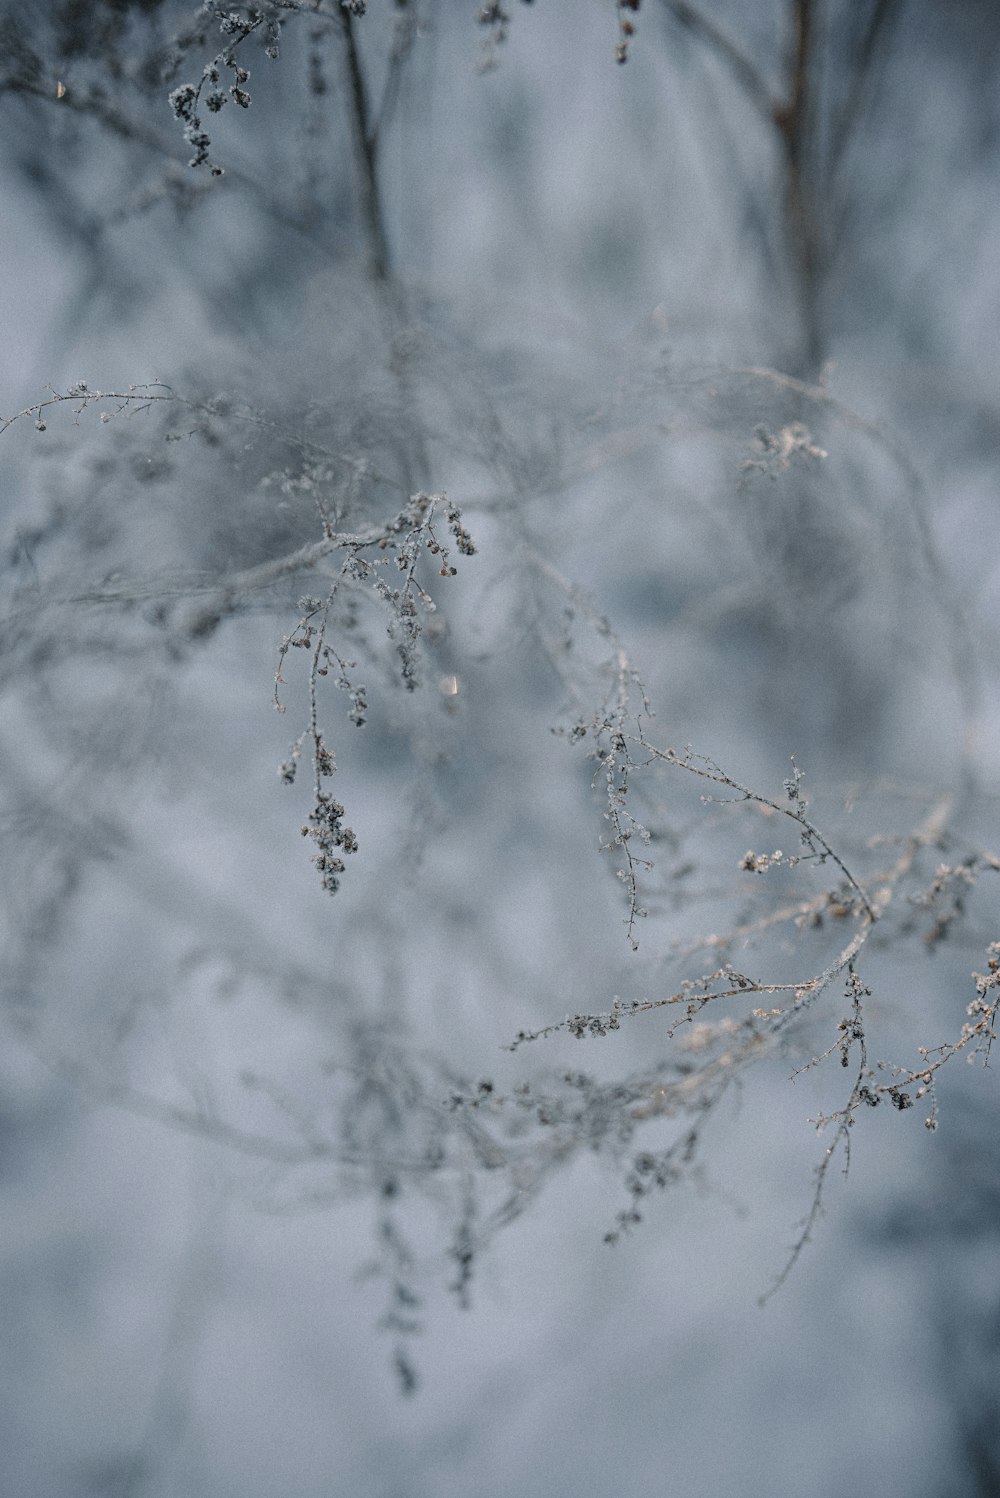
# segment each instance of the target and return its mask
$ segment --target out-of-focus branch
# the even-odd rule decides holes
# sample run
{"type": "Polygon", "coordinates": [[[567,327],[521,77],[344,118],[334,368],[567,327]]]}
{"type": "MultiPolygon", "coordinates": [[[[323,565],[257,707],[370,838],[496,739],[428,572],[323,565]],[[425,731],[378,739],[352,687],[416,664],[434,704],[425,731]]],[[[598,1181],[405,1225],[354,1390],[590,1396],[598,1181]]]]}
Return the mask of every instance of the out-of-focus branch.
{"type": "Polygon", "coordinates": [[[345,51],[346,71],[349,94],[349,118],[359,178],[360,207],[368,245],[368,261],[370,274],[377,282],[388,282],[392,273],[390,250],[386,232],[377,172],[379,141],[378,127],[372,116],[367,87],[350,12],[343,8],[340,15],[345,51]]]}
{"type": "Polygon", "coordinates": [[[849,92],[832,128],[828,160],[828,174],[831,179],[837,172],[850,141],[854,126],[859,114],[881,38],[899,8],[898,0],[875,0],[874,4],[858,48],[849,92]]]}
{"type": "Polygon", "coordinates": [[[722,60],[739,83],[748,99],[769,123],[773,123],[777,103],[764,78],[754,64],[724,32],[685,0],[662,0],[669,15],[722,60]]]}
{"type": "Polygon", "coordinates": [[[395,34],[387,68],[377,115],[374,124],[374,138],[377,148],[385,128],[393,115],[398,99],[403,70],[408,59],[417,33],[417,0],[396,0],[395,34]]]}
{"type": "Polygon", "coordinates": [[[815,105],[814,30],[813,0],[793,0],[793,38],[787,101],[775,111],[773,117],[783,143],[785,163],[784,217],[787,254],[792,267],[798,294],[801,335],[800,370],[812,376],[819,370],[823,355],[818,302],[822,274],[823,238],[820,225],[820,206],[823,196],[813,130],[815,105]]]}
{"type": "Polygon", "coordinates": [[[418,404],[411,357],[405,332],[407,320],[406,297],[395,272],[385,220],[378,170],[380,131],[398,88],[398,76],[409,50],[404,46],[396,50],[390,64],[390,76],[379,116],[374,116],[351,12],[344,7],[340,12],[349,100],[348,112],[357,166],[360,208],[368,248],[367,263],[370,277],[382,293],[386,305],[392,349],[391,363],[404,413],[411,418],[397,443],[405,485],[411,490],[428,482],[431,469],[426,442],[417,410],[418,404]]]}

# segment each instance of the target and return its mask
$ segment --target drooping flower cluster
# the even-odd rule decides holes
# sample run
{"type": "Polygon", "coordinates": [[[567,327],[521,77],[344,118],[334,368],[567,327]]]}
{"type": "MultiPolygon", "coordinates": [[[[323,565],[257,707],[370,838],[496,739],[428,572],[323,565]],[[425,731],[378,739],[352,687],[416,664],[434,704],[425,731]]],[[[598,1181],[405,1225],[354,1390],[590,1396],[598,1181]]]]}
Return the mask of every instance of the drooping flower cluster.
{"type": "MultiPolygon", "coordinates": [[[[309,722],[278,771],[283,784],[294,784],[304,742],[311,738],[315,788],[315,806],[302,830],[320,845],[315,859],[325,890],[336,893],[344,867],[342,854],[357,851],[357,841],[352,829],[342,827],[343,806],[321,788],[321,779],[336,772],[336,762],[319,728],[319,681],[335,671],[334,684],[350,696],[350,721],[360,728],[366,721],[369,707],[367,687],[352,675],[358,663],[341,654],[330,641],[331,632],[355,634],[357,596],[373,592],[387,611],[386,632],[394,644],[402,683],[409,692],[420,686],[420,643],[423,613],[435,613],[437,604],[416,576],[425,552],[438,562],[438,575],[446,579],[457,574],[448,545],[438,538],[434,526],[437,513],[443,512],[457,552],[470,557],[477,549],[463,523],[460,509],[445,496],[418,492],[386,526],[364,535],[340,536],[324,518],[324,550],[344,549],[346,555],[325,598],[307,597],[300,599],[301,618],[280,646],[274,700],[276,709],[285,711],[278,694],[285,680],[280,671],[291,649],[305,650],[309,656],[309,722]],[[382,574],[392,559],[401,577],[400,586],[392,586],[382,574]]],[[[318,500],[321,519],[326,513],[318,500]]]]}

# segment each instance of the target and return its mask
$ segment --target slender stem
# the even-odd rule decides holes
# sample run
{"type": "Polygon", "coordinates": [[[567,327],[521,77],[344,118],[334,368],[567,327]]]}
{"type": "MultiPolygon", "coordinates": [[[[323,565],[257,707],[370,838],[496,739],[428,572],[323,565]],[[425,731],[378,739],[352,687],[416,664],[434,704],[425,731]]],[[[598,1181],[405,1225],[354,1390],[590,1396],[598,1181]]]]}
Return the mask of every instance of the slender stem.
{"type": "Polygon", "coordinates": [[[878,918],[878,912],[872,905],[864,889],[819,830],[806,816],[798,800],[793,801],[786,805],[758,793],[738,782],[709,761],[698,764],[689,758],[680,756],[670,748],[662,750],[640,737],[639,742],[653,757],[677,766],[697,776],[733,790],[741,801],[752,801],[787,817],[796,823],[825,858],[829,858],[840,870],[846,881],[856,893],[862,909],[870,922],[874,924],[878,918]]]}
{"type": "MultiPolygon", "coordinates": [[[[399,337],[408,324],[406,298],[394,268],[383,209],[378,170],[381,119],[374,118],[352,17],[346,8],[339,13],[345,44],[346,69],[350,99],[349,116],[359,174],[360,209],[368,245],[368,268],[372,281],[381,293],[387,317],[391,350],[391,364],[403,411],[414,413],[407,429],[401,432],[396,444],[407,492],[429,482],[430,464],[426,441],[420,422],[412,356],[405,337],[399,337]]],[[[394,68],[401,67],[406,54],[404,50],[394,68]]],[[[398,81],[392,84],[393,92],[398,86],[398,81]]]]}
{"type": "Polygon", "coordinates": [[[795,285],[799,330],[793,373],[813,379],[822,365],[823,345],[819,313],[819,296],[823,271],[819,210],[825,199],[823,184],[814,180],[818,167],[815,149],[815,23],[818,0],[791,0],[793,39],[784,99],[776,95],[757,66],[720,28],[685,0],[662,0],[667,13],[725,65],[768,128],[778,134],[783,155],[784,195],[781,234],[785,260],[795,285]]]}
{"type": "Polygon", "coordinates": [[[750,101],[769,123],[773,122],[775,103],[765,80],[754,64],[722,30],[685,0],[663,0],[664,6],[674,20],[702,42],[726,64],[750,101]]]}
{"type": "Polygon", "coordinates": [[[832,179],[837,172],[849,143],[869,85],[872,69],[880,39],[892,21],[894,12],[898,9],[898,0],[875,0],[858,48],[849,93],[833,127],[829,152],[828,175],[832,179]]]}
{"type": "Polygon", "coordinates": [[[814,0],[793,0],[793,43],[787,102],[773,114],[783,143],[785,160],[785,186],[784,209],[786,247],[797,288],[801,334],[798,371],[814,376],[822,364],[822,340],[819,315],[819,291],[822,272],[818,204],[822,197],[817,182],[809,180],[817,165],[812,130],[814,108],[812,66],[815,31],[814,0]]]}
{"type": "Polygon", "coordinates": [[[376,282],[388,283],[392,275],[391,259],[378,181],[377,164],[379,143],[377,130],[373,124],[367,88],[350,11],[342,10],[340,15],[345,44],[346,65],[351,105],[349,115],[360,179],[360,206],[368,243],[370,273],[376,282]]]}

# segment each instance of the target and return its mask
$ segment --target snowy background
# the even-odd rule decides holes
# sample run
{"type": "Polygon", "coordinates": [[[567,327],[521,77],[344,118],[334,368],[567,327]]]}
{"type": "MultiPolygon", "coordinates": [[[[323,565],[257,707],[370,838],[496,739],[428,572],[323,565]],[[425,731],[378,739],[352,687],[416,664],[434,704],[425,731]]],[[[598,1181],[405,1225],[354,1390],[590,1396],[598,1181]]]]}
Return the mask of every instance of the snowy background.
{"type": "MultiPolygon", "coordinates": [[[[223,46],[216,21],[165,83],[162,62],[189,12],[163,4],[4,6],[0,413],[7,417],[81,380],[97,391],[162,380],[193,404],[118,415],[58,406],[3,431],[4,640],[1,717],[5,1019],[0,1065],[1,1488],[22,1498],[355,1494],[357,1498],[763,1493],[834,1498],[865,1485],[949,1498],[997,1491],[1000,1197],[994,1072],[956,1060],[941,1073],[939,1130],[885,1107],[858,1122],[848,1182],[832,1173],[818,1230],[779,1293],[758,1308],[795,1243],[826,1141],[808,1121],[845,1101],[837,1060],[788,1078],[833,1039],[843,1000],[726,1094],[706,1122],[701,1175],[646,1200],[636,1232],[603,1242],[626,1202],[622,1151],[586,1149],[514,1175],[525,1209],[479,1243],[467,1308],[449,1291],[455,1184],[378,1195],[396,1157],[425,1148],[430,1110],[488,1078],[500,1092],[581,1068],[604,1080],[634,1075],[668,1048],[661,1010],[600,1041],[559,1034],[507,1053],[516,1032],[673,988],[689,973],[675,948],[761,912],[744,849],[794,843],[735,821],[679,775],[651,782],[652,894],[632,952],[587,750],[550,731],[574,723],[603,660],[586,612],[606,615],[644,678],[658,743],[698,749],[773,797],[797,755],[816,820],[863,862],[869,836],[905,837],[942,792],[964,793],[955,838],[995,850],[998,365],[997,10],[984,2],[818,7],[812,102],[824,152],[846,120],[842,165],[819,195],[833,243],[816,298],[823,367],[809,369],[782,237],[782,180],[773,136],[717,47],[647,0],[623,67],[614,64],[620,16],[610,0],[517,4],[488,71],[475,4],[423,6],[380,155],[386,231],[405,308],[395,325],[367,275],[339,27],[290,16],[276,61],[248,40],[252,108],[211,119],[221,178],[194,171],[165,97],[223,46]],[[317,539],[317,484],[362,528],[392,517],[412,479],[458,503],[479,550],[439,581],[420,692],[402,693],[383,618],[369,610],[352,641],[372,707],[361,733],[332,684],[320,704],[338,766],[334,787],[360,840],[335,899],[323,893],[299,832],[310,799],[274,773],[307,720],[305,652],[288,652],[284,716],[271,706],[278,649],[313,578],[277,585],[201,632],[191,627],[200,588],[317,539]],[[308,441],[371,463],[361,478],[302,476],[308,441]],[[387,1311],[403,1316],[417,1390],[402,1395],[387,1311]],[[824,457],[767,446],[794,421],[824,457]],[[853,72],[870,18],[880,18],[860,87],[853,72]],[[404,1277],[419,1305],[391,1301],[404,1277]]],[[[864,965],[873,1051],[896,1059],[956,1037],[998,925],[986,875],[944,943],[875,935],[864,965]]],[[[793,6],[704,2],[708,15],[782,96],[793,6]]],[[[789,932],[732,957],[790,981],[821,970],[840,934],[789,932]]],[[[374,98],[406,10],[375,1],[352,28],[374,98]]],[[[825,870],[774,873],[793,900],[824,890],[825,870]]]]}

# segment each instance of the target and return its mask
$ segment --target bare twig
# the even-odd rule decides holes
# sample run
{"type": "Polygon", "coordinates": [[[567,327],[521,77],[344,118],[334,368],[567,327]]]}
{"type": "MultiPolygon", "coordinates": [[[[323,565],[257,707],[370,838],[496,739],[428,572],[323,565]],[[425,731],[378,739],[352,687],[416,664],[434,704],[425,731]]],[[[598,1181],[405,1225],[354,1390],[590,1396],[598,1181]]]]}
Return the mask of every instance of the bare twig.
{"type": "Polygon", "coordinates": [[[685,0],[662,0],[665,9],[671,17],[725,63],[748,99],[769,124],[773,124],[777,102],[767,85],[766,81],[753,62],[722,29],[685,0]]]}

